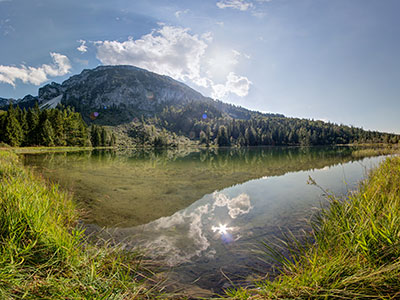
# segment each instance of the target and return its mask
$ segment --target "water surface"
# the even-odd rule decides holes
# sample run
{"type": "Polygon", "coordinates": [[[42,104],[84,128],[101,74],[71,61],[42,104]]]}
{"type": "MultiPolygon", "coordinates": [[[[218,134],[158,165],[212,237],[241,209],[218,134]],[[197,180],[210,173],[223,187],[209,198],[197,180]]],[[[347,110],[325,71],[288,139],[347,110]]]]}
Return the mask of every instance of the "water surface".
{"type": "Polygon", "coordinates": [[[310,175],[322,187],[332,194],[343,195],[355,188],[368,169],[378,164],[384,157],[356,158],[352,155],[354,148],[341,147],[221,149],[217,150],[134,152],[93,151],[73,153],[53,153],[24,156],[25,165],[33,166],[46,177],[73,192],[83,212],[82,218],[90,231],[96,231],[96,237],[112,240],[123,245],[128,249],[141,249],[173,268],[172,278],[182,283],[194,284],[209,290],[218,291],[235,283],[244,284],[255,274],[264,274],[271,271],[271,264],[261,261],[253,250],[264,240],[274,241],[288,230],[295,232],[308,228],[310,218],[326,201],[321,188],[307,184],[310,175]]]}

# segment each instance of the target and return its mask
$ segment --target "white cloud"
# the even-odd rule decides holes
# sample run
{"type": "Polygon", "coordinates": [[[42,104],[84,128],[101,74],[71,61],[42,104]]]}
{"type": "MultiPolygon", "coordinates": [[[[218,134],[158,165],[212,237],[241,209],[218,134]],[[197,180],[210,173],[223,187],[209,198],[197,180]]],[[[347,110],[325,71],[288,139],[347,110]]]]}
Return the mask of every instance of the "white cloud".
{"type": "Polygon", "coordinates": [[[222,9],[229,8],[236,9],[241,11],[245,11],[253,7],[253,4],[244,0],[222,0],[216,3],[217,7],[221,8],[222,9]]]}
{"type": "Polygon", "coordinates": [[[15,87],[16,86],[15,81],[20,80],[25,83],[30,83],[35,85],[39,85],[48,80],[48,76],[52,77],[64,75],[70,72],[71,67],[70,62],[67,56],[57,53],[51,52],[50,54],[53,60],[53,64],[44,64],[40,67],[33,67],[22,65],[20,67],[0,65],[0,81],[11,85],[15,87]]]}
{"type": "Polygon", "coordinates": [[[84,40],[79,40],[78,42],[82,44],[78,47],[77,46],[77,50],[83,53],[87,52],[87,50],[86,41],[84,40]]]}
{"type": "Polygon", "coordinates": [[[207,32],[203,34],[202,33],[201,38],[209,43],[213,41],[213,36],[211,32],[207,32]]]}
{"type": "Polygon", "coordinates": [[[230,198],[228,197],[224,194],[215,192],[213,196],[215,200],[213,207],[214,210],[216,206],[221,207],[227,207],[229,216],[233,219],[237,218],[240,215],[249,213],[252,208],[250,199],[249,195],[243,193],[234,198],[230,198]]]}
{"type": "Polygon", "coordinates": [[[189,11],[189,9],[184,9],[186,10],[179,10],[175,12],[176,19],[177,18],[181,18],[179,17],[183,14],[187,14],[189,11]]]}
{"type": "Polygon", "coordinates": [[[206,41],[200,38],[196,35],[191,35],[188,29],[164,25],[160,30],[155,30],[151,33],[143,36],[139,39],[135,40],[131,38],[124,42],[112,41],[99,41],[94,44],[97,46],[97,57],[103,64],[116,65],[124,64],[133,65],[164,75],[170,76],[178,80],[184,81],[188,79],[199,85],[208,86],[200,74],[200,61],[204,54],[207,47],[206,41]]]}
{"type": "Polygon", "coordinates": [[[247,95],[250,86],[250,82],[246,77],[238,76],[233,73],[235,66],[243,55],[237,51],[233,50],[215,47],[212,51],[207,51],[213,42],[213,35],[209,32],[199,35],[190,33],[190,29],[160,24],[160,28],[135,40],[132,36],[125,41],[100,41],[94,42],[97,52],[96,57],[100,60],[102,64],[113,65],[134,65],[151,71],[160,74],[169,76],[177,80],[195,84],[196,85],[207,89],[215,95],[226,96],[230,93],[243,97],[247,95]],[[218,84],[219,79],[223,81],[227,79],[226,84],[218,84]]]}
{"type": "Polygon", "coordinates": [[[248,95],[249,90],[252,83],[247,77],[243,76],[237,76],[234,72],[230,72],[227,77],[225,84],[217,84],[212,87],[213,89],[212,97],[220,99],[225,97],[231,93],[236,95],[240,97],[244,97],[248,95]]]}

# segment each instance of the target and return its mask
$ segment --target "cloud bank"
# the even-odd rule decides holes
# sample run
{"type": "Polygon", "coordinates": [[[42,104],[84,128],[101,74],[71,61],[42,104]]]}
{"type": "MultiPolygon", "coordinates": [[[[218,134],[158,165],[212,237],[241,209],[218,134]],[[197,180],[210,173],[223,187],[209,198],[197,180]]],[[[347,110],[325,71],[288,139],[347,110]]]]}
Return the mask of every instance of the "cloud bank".
{"type": "MultiPolygon", "coordinates": [[[[102,64],[111,65],[134,65],[151,71],[160,74],[169,76],[177,80],[189,83],[193,83],[198,86],[209,89],[213,97],[221,98],[233,94],[240,97],[247,96],[251,83],[245,76],[240,76],[235,74],[233,69],[226,70],[225,77],[226,82],[214,82],[212,74],[213,70],[209,63],[212,59],[207,52],[209,45],[214,41],[211,33],[206,33],[201,35],[191,34],[189,28],[184,28],[165,25],[137,39],[131,38],[125,41],[98,41],[94,43],[97,50],[96,56],[102,64]]],[[[219,60],[232,56],[230,52],[229,55],[219,55],[219,60]]]]}
{"type": "Polygon", "coordinates": [[[44,82],[48,81],[48,77],[62,76],[70,72],[71,66],[70,62],[67,56],[58,53],[50,52],[53,62],[52,64],[44,64],[40,67],[33,67],[22,65],[20,67],[0,65],[0,82],[6,83],[12,85],[14,88],[16,85],[16,80],[20,80],[25,83],[31,83],[29,84],[39,85],[44,82]]]}

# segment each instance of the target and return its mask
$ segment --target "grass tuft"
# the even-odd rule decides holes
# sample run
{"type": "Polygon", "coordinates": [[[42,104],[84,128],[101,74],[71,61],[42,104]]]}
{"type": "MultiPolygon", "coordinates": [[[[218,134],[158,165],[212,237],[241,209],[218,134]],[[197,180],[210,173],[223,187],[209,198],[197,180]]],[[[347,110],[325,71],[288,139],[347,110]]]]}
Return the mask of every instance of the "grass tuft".
{"type": "MultiPolygon", "coordinates": [[[[22,167],[16,154],[8,151],[0,151],[0,299],[155,299],[161,297],[159,291],[146,284],[146,277],[153,275],[141,261],[142,257],[134,253],[126,253],[115,248],[93,246],[85,242],[83,231],[77,228],[77,215],[75,207],[70,195],[63,192],[55,185],[49,185],[22,167]]],[[[157,287],[157,283],[152,284],[157,287]]]]}

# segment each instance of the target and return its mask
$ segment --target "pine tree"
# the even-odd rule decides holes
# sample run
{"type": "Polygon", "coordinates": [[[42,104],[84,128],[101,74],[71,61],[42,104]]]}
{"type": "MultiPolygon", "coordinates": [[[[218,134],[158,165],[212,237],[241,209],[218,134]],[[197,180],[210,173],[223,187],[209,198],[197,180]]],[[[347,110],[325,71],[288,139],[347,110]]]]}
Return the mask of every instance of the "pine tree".
{"type": "Polygon", "coordinates": [[[15,115],[13,110],[11,111],[9,110],[6,118],[4,127],[5,127],[4,141],[11,146],[17,147],[20,146],[23,140],[23,131],[20,124],[17,119],[15,115]]]}
{"type": "Polygon", "coordinates": [[[218,146],[230,146],[229,138],[228,135],[226,127],[222,125],[223,126],[220,126],[218,130],[217,141],[218,146]]]}
{"type": "Polygon", "coordinates": [[[40,137],[41,145],[46,146],[54,146],[54,131],[49,119],[45,119],[40,129],[40,137]]]}
{"type": "Polygon", "coordinates": [[[201,130],[199,136],[199,140],[200,144],[208,144],[208,140],[206,134],[203,130],[201,130]]]}
{"type": "Polygon", "coordinates": [[[99,147],[101,144],[101,135],[99,127],[96,125],[92,125],[91,130],[91,143],[93,147],[99,147]]]}
{"type": "Polygon", "coordinates": [[[65,146],[66,144],[66,136],[65,132],[64,125],[63,115],[61,111],[57,109],[56,108],[53,112],[52,119],[52,124],[54,131],[54,144],[58,146],[65,146]]]}
{"type": "MultiPolygon", "coordinates": [[[[106,127],[101,127],[101,133],[100,146],[107,146],[109,142],[108,139],[108,134],[105,128],[106,127]]],[[[154,126],[153,127],[154,129],[154,126]]]]}
{"type": "Polygon", "coordinates": [[[112,133],[110,141],[110,146],[115,146],[117,144],[117,140],[115,135],[116,134],[112,133]]]}
{"type": "Polygon", "coordinates": [[[26,145],[32,146],[33,145],[38,145],[38,127],[39,119],[38,108],[37,106],[37,110],[36,107],[33,109],[29,109],[27,113],[27,117],[26,117],[28,129],[25,140],[26,145]]]}

